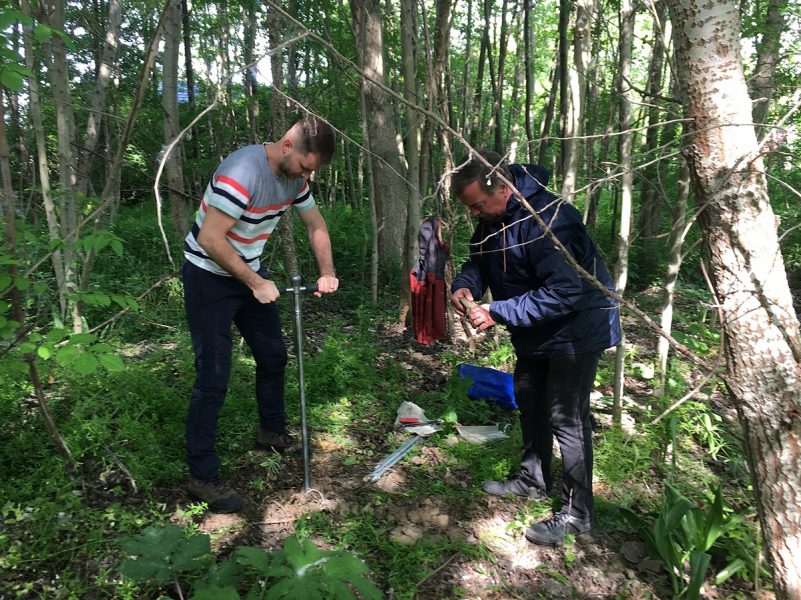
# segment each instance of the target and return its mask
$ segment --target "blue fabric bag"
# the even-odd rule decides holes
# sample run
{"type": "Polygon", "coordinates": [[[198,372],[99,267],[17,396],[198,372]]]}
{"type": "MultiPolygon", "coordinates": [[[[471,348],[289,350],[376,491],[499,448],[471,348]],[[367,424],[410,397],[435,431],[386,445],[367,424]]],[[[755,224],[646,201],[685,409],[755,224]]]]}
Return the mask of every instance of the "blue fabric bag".
{"type": "Polygon", "coordinates": [[[458,375],[462,379],[468,378],[473,381],[468,391],[468,396],[472,399],[483,399],[510,409],[518,409],[514,398],[513,375],[496,369],[467,364],[460,364],[457,368],[458,375]]]}

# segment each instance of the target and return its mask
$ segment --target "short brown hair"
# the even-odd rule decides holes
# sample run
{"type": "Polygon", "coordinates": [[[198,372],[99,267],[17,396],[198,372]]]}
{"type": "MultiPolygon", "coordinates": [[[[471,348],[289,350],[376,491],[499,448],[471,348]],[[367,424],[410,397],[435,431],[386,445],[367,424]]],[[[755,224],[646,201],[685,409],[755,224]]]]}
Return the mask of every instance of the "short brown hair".
{"type": "Polygon", "coordinates": [[[492,166],[487,166],[479,157],[472,154],[462,158],[457,164],[461,165],[453,176],[451,181],[454,194],[458,196],[463,192],[466,187],[477,180],[481,189],[488,195],[494,193],[501,181],[499,175],[511,180],[511,174],[503,157],[496,152],[488,150],[478,150],[475,152],[492,166]]]}
{"type": "Polygon", "coordinates": [[[313,115],[309,115],[292,126],[296,131],[297,151],[303,154],[313,153],[319,156],[321,164],[329,164],[333,157],[336,146],[334,129],[330,124],[318,117],[313,115]]]}

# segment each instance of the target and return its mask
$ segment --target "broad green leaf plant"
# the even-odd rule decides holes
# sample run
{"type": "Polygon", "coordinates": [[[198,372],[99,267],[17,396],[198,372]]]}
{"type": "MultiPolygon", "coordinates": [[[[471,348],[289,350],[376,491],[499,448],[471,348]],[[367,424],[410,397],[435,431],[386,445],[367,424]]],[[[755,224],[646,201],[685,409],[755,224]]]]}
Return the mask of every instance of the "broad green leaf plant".
{"type": "Polygon", "coordinates": [[[191,600],[330,600],[379,600],[383,595],[367,576],[367,566],[350,552],[321,550],[310,540],[299,540],[294,536],[286,539],[281,550],[271,554],[254,547],[238,547],[228,559],[218,562],[211,556],[209,535],[192,533],[187,536],[183,530],[175,526],[162,527],[149,527],[135,537],[121,543],[122,549],[131,557],[121,562],[120,571],[124,576],[146,587],[161,588],[171,583],[180,591],[183,585],[192,591],[191,600]],[[242,589],[247,590],[244,597],[239,594],[242,589]]]}

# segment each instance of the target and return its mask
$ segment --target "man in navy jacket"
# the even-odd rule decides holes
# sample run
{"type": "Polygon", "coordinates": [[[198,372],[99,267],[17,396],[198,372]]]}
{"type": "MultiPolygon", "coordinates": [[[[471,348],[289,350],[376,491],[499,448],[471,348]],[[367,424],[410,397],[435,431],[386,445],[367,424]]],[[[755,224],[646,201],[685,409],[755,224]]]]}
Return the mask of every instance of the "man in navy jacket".
{"type": "Polygon", "coordinates": [[[510,494],[543,500],[552,484],[551,469],[554,436],[559,443],[564,469],[560,511],[527,529],[526,538],[535,543],[560,544],[566,534],[578,535],[590,531],[593,511],[592,474],[593,458],[589,400],[600,354],[620,340],[619,311],[613,299],[577,272],[501,177],[512,183],[576,261],[609,290],[613,290],[611,276],[577,209],[547,190],[548,172],[538,165],[506,165],[499,154],[487,151],[479,153],[491,166],[473,156],[452,176],[452,190],[479,221],[470,244],[470,257],[451,286],[451,301],[457,313],[468,317],[474,327],[483,330],[498,324],[507,326],[517,357],[514,379],[515,400],[520,410],[523,450],[520,471],[505,481],[488,481],[483,484],[486,492],[502,496],[510,494]],[[483,306],[462,302],[480,300],[489,287],[493,302],[483,306]]]}

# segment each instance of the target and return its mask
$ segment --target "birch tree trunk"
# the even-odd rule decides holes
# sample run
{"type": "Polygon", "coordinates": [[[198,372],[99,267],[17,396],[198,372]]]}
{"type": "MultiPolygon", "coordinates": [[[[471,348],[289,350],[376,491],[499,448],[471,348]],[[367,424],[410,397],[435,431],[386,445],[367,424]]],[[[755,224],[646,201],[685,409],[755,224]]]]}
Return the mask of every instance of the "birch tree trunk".
{"type": "MultiPolygon", "coordinates": [[[[60,222],[62,233],[62,238],[65,242],[63,256],[65,278],[64,283],[67,296],[77,291],[78,268],[75,242],[79,238],[75,189],[77,178],[76,166],[73,150],[75,143],[75,128],[66,49],[61,38],[57,34],[50,37],[50,58],[48,66],[56,115],[59,165],[59,176],[60,188],[58,193],[60,222]]],[[[50,5],[50,24],[56,31],[65,31],[65,0],[54,0],[50,5]]],[[[68,309],[72,317],[72,328],[76,333],[82,331],[82,322],[78,302],[68,302],[68,309]]]]}
{"type": "MultiPolygon", "coordinates": [[[[33,125],[36,144],[37,169],[39,174],[41,192],[48,228],[48,232],[51,243],[61,240],[60,226],[51,190],[46,143],[40,100],[39,83],[35,75],[37,71],[34,58],[32,26],[24,26],[24,43],[26,67],[33,74],[28,80],[28,86],[30,106],[30,117],[33,125]]],[[[56,285],[59,304],[59,314],[63,320],[66,316],[68,308],[64,261],[61,249],[57,247],[53,250],[51,257],[56,285]]],[[[32,8],[29,0],[21,0],[21,11],[27,16],[32,16],[32,8]]]]}
{"type": "Polygon", "coordinates": [[[582,143],[580,139],[583,135],[583,126],[585,110],[586,88],[586,76],[590,62],[591,35],[595,5],[595,0],[578,0],[576,4],[576,20],[574,29],[573,54],[573,68],[567,71],[567,105],[563,134],[565,139],[563,143],[563,178],[561,192],[562,197],[570,203],[575,203],[574,194],[576,190],[582,143]]]}
{"type": "Polygon", "coordinates": [[[801,599],[801,389],[801,337],[778,240],[776,218],[772,210],[754,128],[749,125],[751,106],[740,57],[740,19],[737,5],[730,0],[709,3],[698,0],[667,0],[673,27],[679,82],[682,90],[685,117],[691,120],[686,154],[689,163],[703,237],[711,265],[711,276],[722,313],[722,333],[725,337],[726,383],[738,409],[761,528],[774,576],[774,588],[778,600],[801,599]]]}
{"type": "MultiPolygon", "coordinates": [[[[633,177],[632,166],[632,149],[633,145],[632,114],[630,92],[632,50],[634,27],[634,10],[631,0],[621,0],[619,12],[619,70],[617,87],[619,99],[619,159],[621,200],[620,205],[620,226],[617,238],[617,260],[615,268],[615,288],[620,295],[624,295],[627,283],[631,238],[633,177]]],[[[620,424],[622,415],[622,399],[624,392],[625,348],[626,338],[624,329],[616,349],[615,379],[612,418],[614,423],[620,424]]]]}
{"type": "MultiPolygon", "coordinates": [[[[672,329],[673,309],[676,284],[683,258],[682,251],[686,224],[689,193],[690,177],[689,168],[685,159],[682,156],[679,160],[676,195],[672,212],[673,218],[668,244],[667,273],[662,291],[662,297],[660,309],[660,328],[669,334],[672,329]]],[[[654,391],[655,397],[663,397],[665,393],[667,376],[667,368],[670,345],[668,340],[660,334],[657,344],[658,369],[657,376],[657,384],[654,391]]]]}
{"type": "Polygon", "coordinates": [[[90,187],[90,175],[101,130],[101,126],[106,112],[106,99],[114,62],[116,61],[119,49],[119,38],[122,16],[121,6],[119,0],[110,0],[108,7],[108,19],[106,25],[105,39],[101,45],[100,56],[97,67],[97,77],[91,100],[91,106],[89,111],[83,145],[78,163],[77,186],[77,191],[84,195],[88,194],[90,187]]]}
{"type": "Polygon", "coordinates": [[[384,50],[381,14],[377,0],[355,0],[351,4],[357,41],[362,39],[364,44],[356,43],[365,75],[362,79],[365,95],[367,126],[369,131],[372,169],[378,222],[378,237],[381,259],[400,265],[405,243],[405,231],[407,219],[405,186],[400,181],[401,164],[396,140],[397,134],[393,125],[392,101],[389,95],[373,81],[387,85],[383,54],[384,50]]]}
{"type": "Polygon", "coordinates": [[[771,99],[774,93],[776,68],[780,58],[781,33],[784,29],[785,15],[787,8],[787,0],[770,0],[765,18],[763,35],[757,47],[757,64],[751,82],[753,105],[752,113],[754,122],[757,127],[758,136],[761,138],[765,131],[765,124],[771,99]]]}
{"type": "MultiPolygon", "coordinates": [[[[179,49],[181,42],[181,0],[168,0],[169,4],[164,30],[163,81],[163,91],[162,98],[165,147],[179,136],[181,128],[178,109],[177,92],[179,49]]],[[[173,230],[178,240],[183,240],[189,231],[189,208],[184,190],[182,162],[183,162],[183,145],[179,143],[174,146],[166,163],[169,203],[173,230]]]]}
{"type": "MultiPolygon", "coordinates": [[[[648,106],[648,128],[646,134],[645,152],[647,156],[651,156],[657,147],[659,140],[659,128],[658,123],[662,112],[657,102],[657,98],[661,93],[663,85],[663,74],[665,58],[664,27],[666,8],[662,1],[652,2],[654,20],[653,37],[653,47],[646,87],[646,102],[648,106]]],[[[662,196],[658,189],[657,164],[652,164],[645,169],[641,184],[641,189],[639,207],[639,221],[638,228],[640,235],[647,238],[655,235],[658,230],[662,196]]]]}

